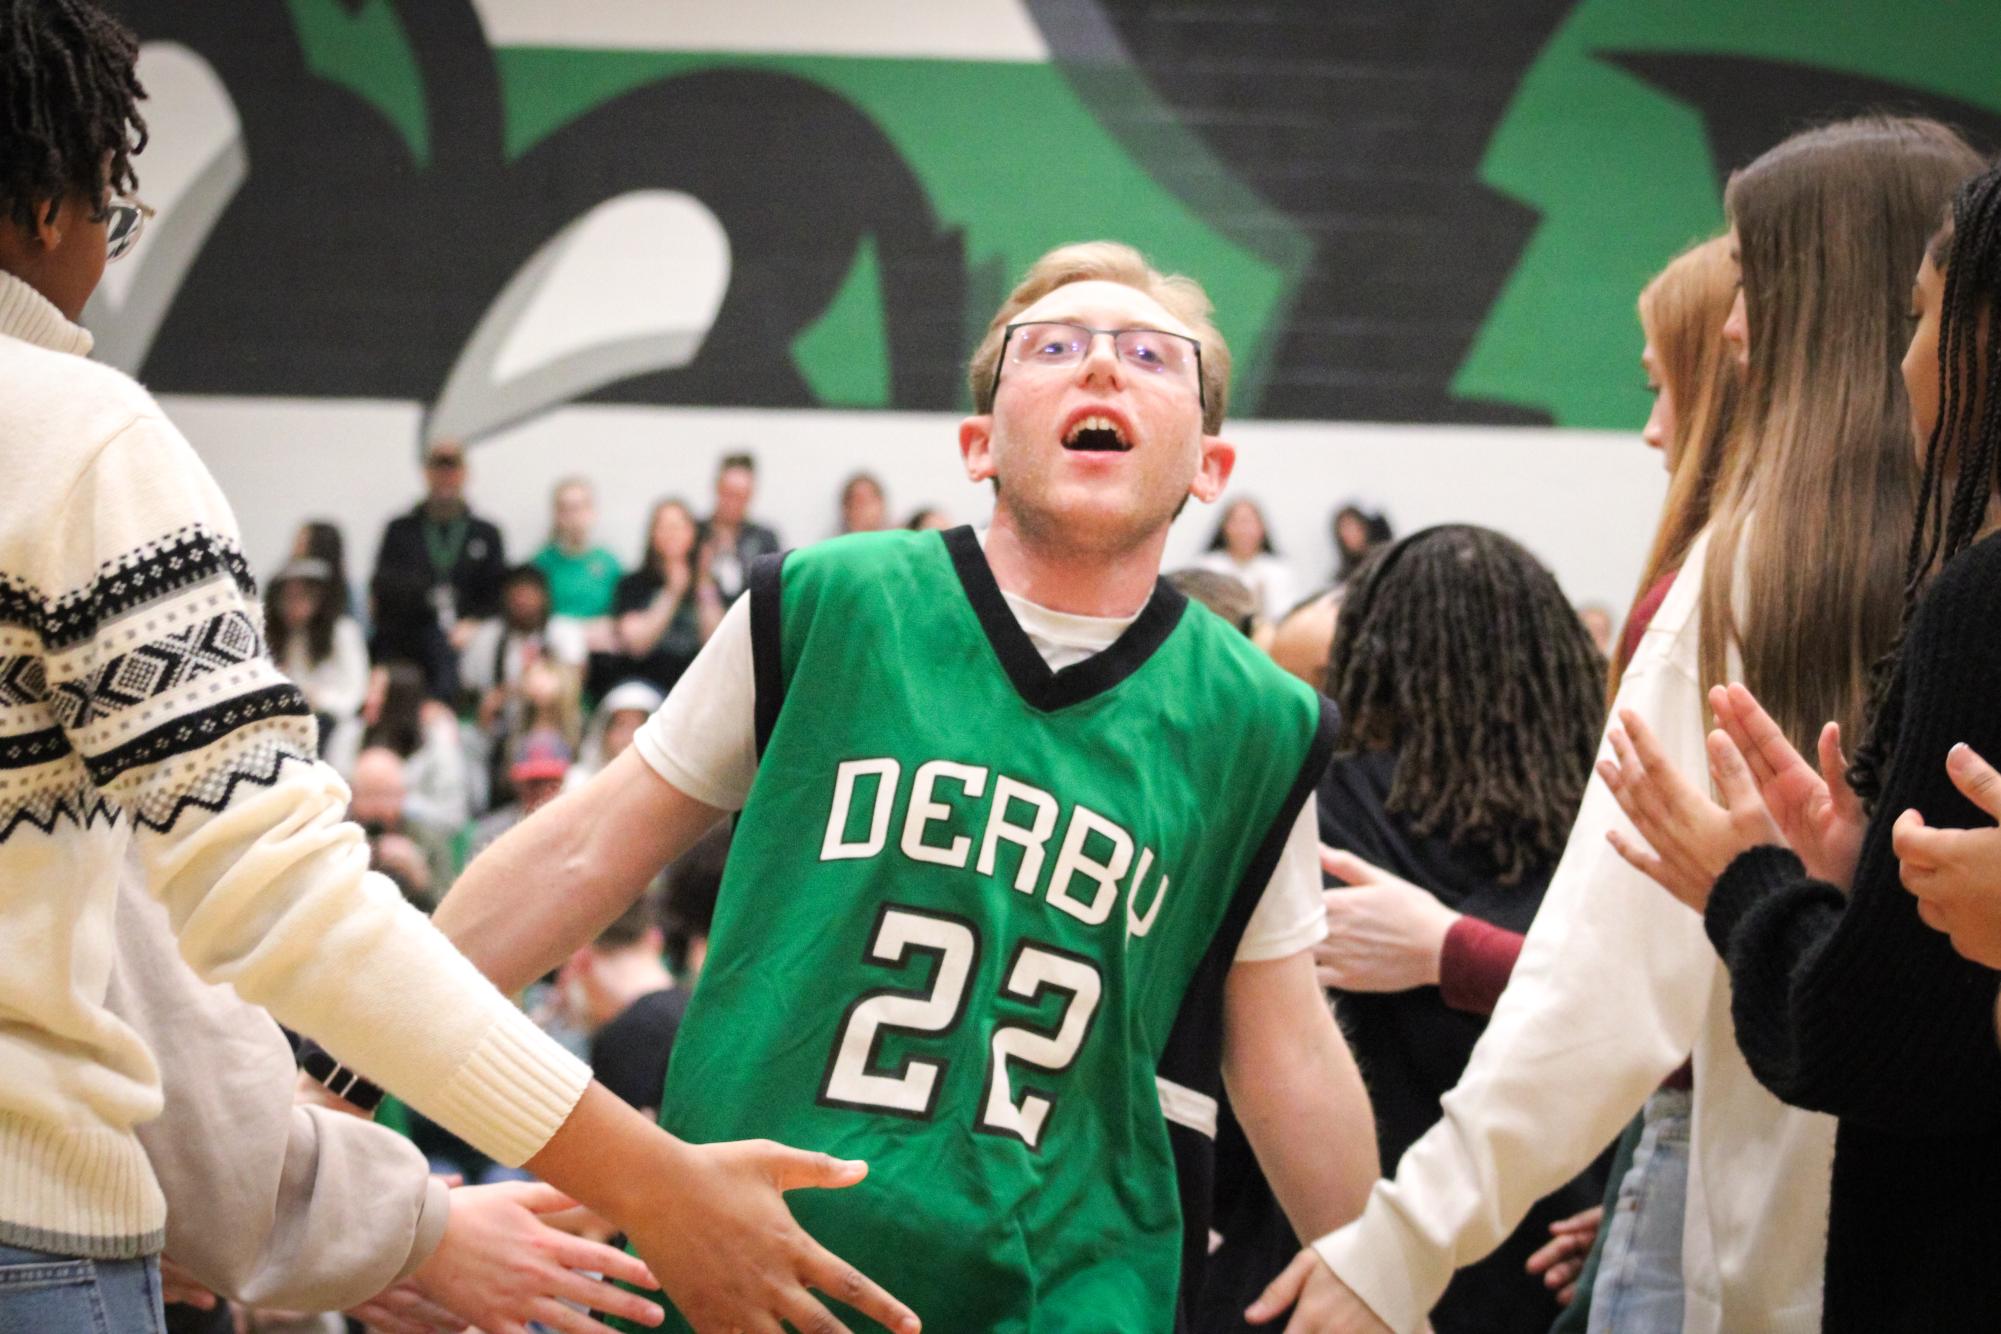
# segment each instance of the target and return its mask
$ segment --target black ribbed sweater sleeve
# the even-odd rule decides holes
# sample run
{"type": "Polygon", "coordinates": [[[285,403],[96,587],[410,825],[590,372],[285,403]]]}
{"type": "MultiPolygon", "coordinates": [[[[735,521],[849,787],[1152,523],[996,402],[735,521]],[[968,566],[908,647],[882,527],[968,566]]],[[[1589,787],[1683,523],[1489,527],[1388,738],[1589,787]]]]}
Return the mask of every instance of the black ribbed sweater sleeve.
{"type": "Polygon", "coordinates": [[[1968,828],[1992,823],[1953,787],[1944,767],[1949,748],[1962,741],[2001,761],[2001,538],[1991,538],[1962,553],[1934,580],[1914,614],[1899,655],[1904,678],[1900,732],[1865,838],[1851,896],[1806,876],[1799,860],[1788,850],[1764,846],[1741,855],[1719,877],[1706,913],[1707,931],[1730,971],[1735,1034],[1753,1072],[1777,1097],[1793,1105],[1907,1134],[1947,1134],[1994,1125],[2001,1117],[2001,1054],[1995,1032],[1996,973],[1958,957],[1943,934],[1924,926],[1901,879],[1891,840],[1893,823],[1905,809],[1916,808],[1932,826],[1968,828]]]}

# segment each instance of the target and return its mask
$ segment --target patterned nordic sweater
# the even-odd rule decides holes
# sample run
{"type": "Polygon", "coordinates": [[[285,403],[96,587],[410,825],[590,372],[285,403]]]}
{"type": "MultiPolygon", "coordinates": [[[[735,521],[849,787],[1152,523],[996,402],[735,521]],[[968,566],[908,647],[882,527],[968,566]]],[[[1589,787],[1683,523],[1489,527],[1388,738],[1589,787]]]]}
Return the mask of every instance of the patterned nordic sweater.
{"type": "Polygon", "coordinates": [[[224,981],[503,1162],[530,1157],[560,1126],[589,1079],[582,1065],[543,1036],[379,876],[368,873],[362,831],[343,820],[346,788],[314,755],[314,723],[302,696],[267,660],[255,597],[228,506],[193,451],[137,383],[85,358],[91,339],[24,283],[0,271],[0,577],[0,1243],[108,1259],[147,1254],[160,1246],[165,1205],[132,1127],[160,1110],[159,1075],[144,1043],[105,1008],[119,875],[136,875],[167,908],[184,958],[209,981],[224,981]]]}

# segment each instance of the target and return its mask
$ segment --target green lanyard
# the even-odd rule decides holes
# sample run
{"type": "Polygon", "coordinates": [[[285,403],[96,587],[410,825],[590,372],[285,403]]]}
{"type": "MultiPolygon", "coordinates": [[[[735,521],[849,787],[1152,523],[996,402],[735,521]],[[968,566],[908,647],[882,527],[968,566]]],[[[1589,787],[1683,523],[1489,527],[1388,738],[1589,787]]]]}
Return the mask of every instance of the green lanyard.
{"type": "Polygon", "coordinates": [[[469,516],[462,515],[448,524],[439,525],[426,518],[421,526],[429,560],[435,577],[441,580],[448,579],[463,553],[469,530],[469,516]]]}

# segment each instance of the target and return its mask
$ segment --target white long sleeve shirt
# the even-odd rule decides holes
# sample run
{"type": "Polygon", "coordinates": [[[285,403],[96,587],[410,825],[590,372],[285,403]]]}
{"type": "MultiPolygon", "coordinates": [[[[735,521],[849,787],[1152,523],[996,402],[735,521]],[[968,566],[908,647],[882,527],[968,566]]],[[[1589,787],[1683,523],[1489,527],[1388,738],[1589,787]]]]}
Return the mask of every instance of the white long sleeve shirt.
{"type": "Polygon", "coordinates": [[[134,1128],[160,1111],[160,1078],[148,1046],[105,1007],[119,876],[128,863],[166,909],[184,959],[206,980],[224,982],[501,1161],[522,1162],[558,1130],[588,1082],[588,1070],[539,1032],[379,876],[369,873],[362,830],[343,819],[347,789],[314,755],[316,727],[302,697],[266,657],[258,609],[229,508],[195,453],[136,382],[85,358],[91,339],[25,283],[0,272],[0,711],[0,1016],[0,1242],[77,1256],[124,1259],[159,1249],[165,1205],[134,1128]]]}
{"type": "MultiPolygon", "coordinates": [[[[1735,1043],[1727,975],[1696,915],[1622,860],[1605,839],[1611,827],[1633,832],[1604,783],[1593,776],[1568,843],[1506,990],[1457,1085],[1442,1101],[1443,1118],[1404,1154],[1393,1178],[1378,1183],[1360,1219],[1314,1244],[1324,1260],[1388,1325],[1402,1333],[1417,1329],[1457,1268],[1488,1255],[1519,1223],[1533,1202],[1576,1174],[1615,1137],[1658,1083],[1693,1053],[1695,1070],[1688,1202],[1684,1227],[1685,1329],[1693,1334],[1756,1330],[1769,1334],[1818,1332],[1834,1121],[1782,1105],[1755,1081],[1735,1043]]],[[[1699,538],[1637,648],[1614,705],[1644,716],[1684,774],[1706,774],[1704,698],[1699,675],[1700,589],[1708,538],[1699,538]]]]}

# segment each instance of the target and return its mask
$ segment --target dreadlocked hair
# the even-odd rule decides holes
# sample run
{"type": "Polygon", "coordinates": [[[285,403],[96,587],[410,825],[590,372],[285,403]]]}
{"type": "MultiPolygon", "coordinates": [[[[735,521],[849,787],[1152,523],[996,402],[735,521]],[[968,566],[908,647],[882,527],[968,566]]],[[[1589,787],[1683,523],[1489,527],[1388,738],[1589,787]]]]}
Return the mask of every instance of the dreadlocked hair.
{"type": "MultiPolygon", "coordinates": [[[[1928,578],[1972,542],[1984,525],[1991,499],[2001,487],[2001,356],[1990,352],[1981,366],[1980,349],[1995,311],[2001,308],[2001,164],[1966,181],[1952,199],[1946,220],[1927,247],[1927,255],[1944,280],[1938,327],[1939,412],[1925,450],[1917,513],[1907,560],[1904,605],[1905,627],[1928,578]]],[[[1895,745],[1901,712],[1900,631],[1894,648],[1877,663],[1871,679],[1870,726],[1849,770],[1850,785],[1868,802],[1877,795],[1895,745]]]]}
{"type": "Polygon", "coordinates": [[[1558,859],[1588,780],[1604,715],[1603,660],[1555,579],[1525,548],[1495,531],[1449,524],[1415,533],[1369,557],[1350,584],[1337,624],[1327,678],[1341,714],[1341,750],[1394,750],[1398,761],[1386,808],[1422,836],[1443,836],[1455,847],[1488,855],[1507,885],[1558,859]]]}
{"type": "Polygon", "coordinates": [[[71,197],[86,199],[99,219],[111,196],[131,192],[137,183],[131,159],[144,148],[148,132],[136,104],[146,95],[135,74],[139,43],[133,33],[87,0],[0,0],[0,204],[20,226],[35,227],[37,205],[54,204],[71,197]]]}

